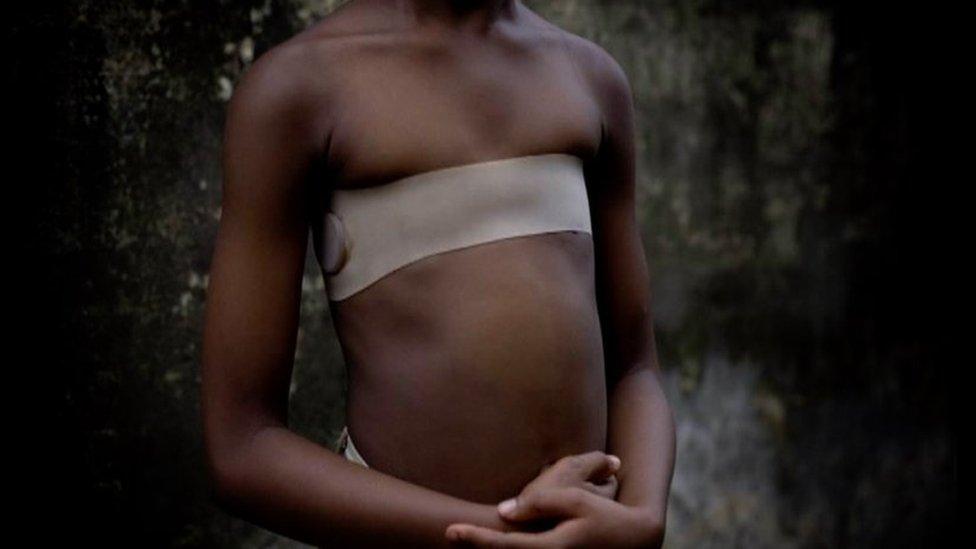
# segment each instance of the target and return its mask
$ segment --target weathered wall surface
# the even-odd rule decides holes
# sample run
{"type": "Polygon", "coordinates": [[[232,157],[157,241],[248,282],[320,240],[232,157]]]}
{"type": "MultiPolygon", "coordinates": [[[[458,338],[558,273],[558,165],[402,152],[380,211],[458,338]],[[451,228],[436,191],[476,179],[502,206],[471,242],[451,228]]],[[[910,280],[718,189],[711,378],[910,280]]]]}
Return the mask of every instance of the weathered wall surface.
{"type": "MultiPolygon", "coordinates": [[[[920,173],[914,71],[920,62],[899,33],[907,21],[888,10],[880,20],[844,3],[800,2],[529,0],[525,3],[558,24],[601,44],[621,62],[631,79],[638,113],[640,216],[652,271],[661,358],[679,426],[678,462],[669,517],[668,547],[788,547],[901,546],[936,537],[955,515],[955,438],[949,424],[947,367],[936,353],[938,327],[925,322],[933,294],[916,293],[933,252],[917,222],[931,201],[913,185],[920,173]]],[[[255,57],[340,4],[325,0],[83,1],[16,16],[6,36],[19,48],[12,70],[19,100],[47,107],[20,117],[22,143],[43,145],[36,184],[18,189],[16,197],[32,203],[25,251],[40,271],[27,277],[27,321],[48,327],[46,344],[32,350],[54,401],[56,466],[50,474],[54,510],[69,518],[64,536],[165,546],[288,547],[294,543],[214,509],[206,492],[198,416],[200,334],[208,268],[220,201],[219,149],[224,107],[236,81],[255,57]]],[[[319,277],[309,257],[292,397],[293,427],[322,444],[330,444],[342,423],[344,373],[319,277]]]]}

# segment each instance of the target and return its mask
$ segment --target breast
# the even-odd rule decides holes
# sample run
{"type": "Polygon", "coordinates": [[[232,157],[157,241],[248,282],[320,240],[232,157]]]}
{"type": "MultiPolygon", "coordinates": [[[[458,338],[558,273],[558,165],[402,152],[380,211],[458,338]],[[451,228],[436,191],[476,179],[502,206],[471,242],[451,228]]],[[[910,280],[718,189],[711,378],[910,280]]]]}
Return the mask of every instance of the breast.
{"type": "Polygon", "coordinates": [[[428,256],[512,237],[561,231],[591,233],[591,223],[581,158],[570,154],[554,153],[493,160],[429,171],[375,187],[334,191],[323,222],[323,234],[318,255],[323,271],[330,301],[342,301],[366,289],[390,273],[428,256]]]}

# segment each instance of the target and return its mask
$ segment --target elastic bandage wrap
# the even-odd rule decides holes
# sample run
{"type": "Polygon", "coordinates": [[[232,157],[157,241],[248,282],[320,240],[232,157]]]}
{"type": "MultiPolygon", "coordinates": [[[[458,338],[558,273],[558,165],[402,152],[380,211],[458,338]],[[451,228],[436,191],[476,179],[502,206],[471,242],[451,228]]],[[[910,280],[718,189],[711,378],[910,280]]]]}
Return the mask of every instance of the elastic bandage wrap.
{"type": "Polygon", "coordinates": [[[328,213],[323,221],[323,249],[319,254],[328,296],[333,302],[346,299],[400,268],[432,255],[517,236],[563,231],[592,233],[589,206],[581,159],[576,155],[553,153],[492,160],[427,171],[374,187],[333,190],[328,213]]]}

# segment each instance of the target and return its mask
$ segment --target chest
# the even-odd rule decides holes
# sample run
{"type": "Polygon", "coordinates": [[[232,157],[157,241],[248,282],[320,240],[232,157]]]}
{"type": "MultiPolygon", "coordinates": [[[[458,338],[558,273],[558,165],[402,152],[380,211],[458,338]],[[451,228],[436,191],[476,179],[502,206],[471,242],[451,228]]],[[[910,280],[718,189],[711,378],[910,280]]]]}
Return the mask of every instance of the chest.
{"type": "Polygon", "coordinates": [[[384,55],[362,55],[353,63],[346,63],[333,98],[334,116],[327,162],[332,167],[330,187],[354,188],[379,184],[417,173],[490,159],[556,152],[573,154],[585,159],[594,153],[600,141],[600,112],[574,65],[562,51],[541,50],[508,55],[496,51],[446,52],[388,52],[384,55]]]}

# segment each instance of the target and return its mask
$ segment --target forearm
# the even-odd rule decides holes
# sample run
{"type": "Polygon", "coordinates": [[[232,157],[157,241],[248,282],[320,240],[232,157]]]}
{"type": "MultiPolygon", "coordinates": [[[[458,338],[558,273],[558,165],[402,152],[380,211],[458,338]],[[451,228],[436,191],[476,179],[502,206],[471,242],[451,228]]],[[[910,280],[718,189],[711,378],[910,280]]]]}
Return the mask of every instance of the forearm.
{"type": "Polygon", "coordinates": [[[649,368],[635,368],[624,374],[610,389],[608,407],[608,451],[621,458],[622,464],[617,475],[620,483],[617,500],[622,503],[647,509],[653,516],[662,521],[665,517],[675,458],[675,427],[672,413],[655,371],[649,368]]]}
{"type": "Polygon", "coordinates": [[[300,541],[316,545],[352,547],[365,546],[446,547],[444,529],[453,522],[466,522],[500,529],[504,527],[493,506],[466,501],[422,487],[348,461],[337,454],[283,427],[265,427],[245,445],[237,449],[233,458],[236,465],[227,465],[226,478],[216,484],[219,502],[230,511],[258,525],[300,541]]]}

